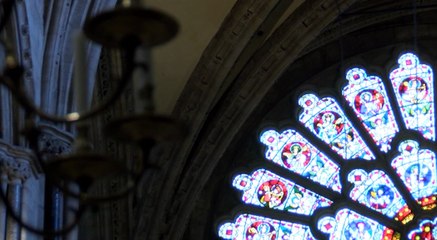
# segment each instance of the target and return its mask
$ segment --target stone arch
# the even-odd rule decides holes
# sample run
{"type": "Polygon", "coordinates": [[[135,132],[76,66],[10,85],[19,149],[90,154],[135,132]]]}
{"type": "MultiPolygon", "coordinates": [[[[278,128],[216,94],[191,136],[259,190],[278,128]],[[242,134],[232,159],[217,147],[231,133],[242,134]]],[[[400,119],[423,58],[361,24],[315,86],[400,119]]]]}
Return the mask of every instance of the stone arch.
{"type": "MultiPolygon", "coordinates": [[[[242,140],[244,134],[251,133],[250,127],[256,126],[274,104],[285,104],[284,98],[289,98],[286,92],[311,77],[315,72],[309,71],[306,77],[302,73],[290,83],[290,74],[296,73],[310,63],[316,62],[310,69],[317,69],[318,73],[322,72],[328,63],[328,68],[338,68],[341,57],[337,39],[341,34],[345,35],[345,44],[354,45],[354,33],[360,33],[371,39],[370,33],[365,34],[368,29],[380,30],[377,33],[383,33],[382,25],[392,22],[404,21],[411,16],[412,11],[389,13],[381,17],[348,16],[341,31],[338,23],[333,22],[338,16],[338,8],[333,0],[307,4],[307,8],[291,14],[290,18],[271,35],[261,47],[257,48],[252,57],[239,71],[238,78],[232,79],[232,83],[225,94],[220,96],[210,96],[219,92],[216,81],[220,82],[231,70],[221,64],[220,59],[214,58],[221,48],[212,48],[207,50],[187,85],[175,109],[175,114],[193,123],[194,129],[191,138],[178,149],[171,149],[160,158],[164,162],[171,162],[167,175],[160,178],[150,179],[148,183],[159,189],[155,193],[159,198],[151,196],[144,200],[148,206],[162,206],[153,213],[144,209],[139,213],[145,217],[140,222],[136,237],[145,236],[149,228],[145,226],[154,221],[158,223],[164,218],[164,224],[151,225],[153,239],[181,239],[191,212],[193,223],[204,222],[193,216],[200,212],[200,216],[211,215],[202,211],[212,211],[206,206],[209,200],[199,200],[205,179],[215,183],[224,176],[220,174],[210,174],[214,171],[225,172],[214,168],[216,163],[228,166],[233,164],[226,157],[234,159],[232,155],[239,151],[231,145],[242,140]],[[303,29],[295,26],[310,19],[313,24],[327,24],[320,29],[311,29],[310,33],[295,33],[303,29]],[[320,6],[328,12],[324,15],[314,10],[314,6],[320,6]],[[226,73],[214,73],[214,63],[226,73]],[[192,212],[197,200],[203,201],[197,205],[199,211],[192,212]],[[299,34],[303,34],[307,38],[299,39],[299,34]],[[155,217],[147,220],[147,215],[155,217]],[[161,184],[165,178],[166,184],[161,184]]],[[[412,35],[398,32],[393,39],[387,38],[380,42],[376,41],[373,47],[382,48],[396,44],[404,44],[412,39],[412,35]]],[[[339,9],[358,10],[366,7],[377,8],[385,5],[376,6],[370,1],[363,1],[358,3],[342,1],[339,9]]],[[[352,48],[344,57],[346,59],[371,50],[372,44],[352,48]]],[[[402,1],[398,5],[389,7],[400,7],[408,5],[409,1],[402,1]]],[[[232,27],[228,27],[218,33],[231,32],[232,27]]],[[[428,33],[419,33],[420,37],[427,38],[428,33]]],[[[396,28],[390,29],[390,34],[396,33],[396,28]]],[[[199,226],[193,224],[192,228],[199,230],[199,226]]],[[[193,233],[189,236],[206,236],[193,233]]],[[[422,14],[426,15],[428,10],[423,10],[422,14]]],[[[225,62],[233,60],[223,58],[225,62]]]]}

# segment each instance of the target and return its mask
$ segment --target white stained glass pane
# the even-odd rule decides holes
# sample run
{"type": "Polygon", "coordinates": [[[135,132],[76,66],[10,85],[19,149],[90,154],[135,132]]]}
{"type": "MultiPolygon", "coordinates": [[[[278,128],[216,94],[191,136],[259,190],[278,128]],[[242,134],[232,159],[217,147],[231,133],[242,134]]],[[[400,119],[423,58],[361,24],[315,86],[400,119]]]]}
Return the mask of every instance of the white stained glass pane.
{"type": "Polygon", "coordinates": [[[435,208],[435,196],[437,189],[436,176],[437,174],[435,153],[427,149],[420,149],[418,142],[411,140],[406,140],[400,143],[399,148],[400,155],[394,158],[391,164],[414,198],[425,208],[435,208]]]}
{"type": "Polygon", "coordinates": [[[361,215],[351,210],[347,209],[342,209],[337,212],[336,217],[325,217],[318,221],[318,226],[319,230],[329,235],[329,240],[349,240],[353,239],[360,240],[387,239],[392,239],[396,233],[391,229],[384,226],[375,221],[361,215]]]}
{"type": "Polygon", "coordinates": [[[434,94],[433,71],[428,65],[420,64],[419,59],[417,56],[411,53],[405,53],[398,59],[399,67],[391,72],[390,78],[402,115],[405,124],[407,128],[419,131],[425,138],[435,140],[434,94]]]}
{"type": "Polygon", "coordinates": [[[243,192],[242,200],[247,204],[250,204],[278,210],[291,212],[306,215],[311,215],[317,208],[331,205],[333,202],[317,194],[273,173],[264,169],[259,169],[252,173],[252,175],[242,174],[236,176],[233,182],[233,186],[243,192]]]}
{"type": "Polygon", "coordinates": [[[295,130],[287,129],[280,134],[274,130],[270,130],[263,132],[260,138],[261,143],[265,144],[267,147],[265,155],[266,159],[273,162],[278,165],[289,170],[321,184],[338,192],[341,192],[341,185],[339,179],[339,166],[332,161],[324,154],[311,144],[295,130]]]}
{"type": "Polygon", "coordinates": [[[320,99],[316,96],[312,94],[304,94],[299,100],[299,105],[303,107],[303,110],[299,117],[299,121],[303,123],[308,129],[320,139],[326,143],[336,152],[342,157],[347,160],[349,159],[360,158],[367,160],[374,159],[374,156],[361,137],[344,114],[340,107],[334,99],[327,97],[320,99]]]}
{"type": "Polygon", "coordinates": [[[380,148],[381,151],[386,152],[390,149],[390,144],[394,136],[399,130],[382,81],[379,77],[373,76],[367,76],[367,73],[362,69],[358,68],[354,68],[347,71],[346,78],[348,81],[348,85],[343,89],[342,93],[361,121],[366,130],[367,130],[375,142],[380,148]]]}
{"type": "Polygon", "coordinates": [[[263,240],[290,239],[315,240],[310,231],[308,226],[289,222],[276,220],[264,217],[248,214],[244,214],[237,217],[235,223],[224,223],[219,228],[219,236],[224,239],[241,240],[263,240]]]}
{"type": "Polygon", "coordinates": [[[412,217],[411,212],[406,203],[390,179],[383,171],[377,170],[368,173],[361,169],[357,169],[350,172],[348,176],[348,181],[354,184],[349,196],[354,200],[357,201],[363,205],[368,207],[398,221],[402,221],[404,224],[410,221],[412,217]]]}

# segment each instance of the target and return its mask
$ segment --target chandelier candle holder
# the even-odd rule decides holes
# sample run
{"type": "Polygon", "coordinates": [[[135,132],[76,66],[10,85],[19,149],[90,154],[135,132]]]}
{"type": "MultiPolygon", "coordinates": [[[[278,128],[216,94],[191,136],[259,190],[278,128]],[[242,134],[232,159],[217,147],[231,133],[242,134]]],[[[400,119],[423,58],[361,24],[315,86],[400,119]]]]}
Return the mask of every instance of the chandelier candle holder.
{"type": "MultiPolygon", "coordinates": [[[[22,82],[24,69],[10,53],[7,57],[5,69],[0,81],[9,90],[26,113],[26,126],[22,131],[28,142],[31,149],[49,184],[60,189],[65,196],[73,198],[77,203],[77,208],[71,210],[76,217],[61,229],[39,229],[23,221],[10,204],[4,192],[0,191],[0,195],[8,212],[20,226],[34,233],[46,236],[65,235],[76,227],[84,210],[88,207],[125,197],[137,188],[146,170],[150,167],[148,163],[150,150],[159,142],[181,139],[186,131],[182,124],[169,116],[162,116],[154,114],[153,89],[153,83],[149,75],[148,57],[140,56],[148,52],[148,48],[167,42],[177,34],[178,24],[174,19],[158,11],[142,7],[138,1],[125,1],[110,11],[103,12],[87,20],[83,28],[83,32],[78,33],[75,40],[75,57],[74,88],[77,111],[61,116],[49,114],[34,105],[33,100],[27,95],[22,82]],[[103,130],[107,135],[121,141],[136,145],[142,149],[143,155],[139,169],[129,169],[123,162],[112,159],[105,155],[93,151],[91,144],[88,139],[89,131],[89,120],[98,116],[118,99],[131,81],[138,82],[133,85],[142,87],[134,91],[142,93],[135,100],[142,108],[142,112],[116,120],[108,124],[103,130]],[[115,48],[124,51],[126,58],[126,68],[117,82],[115,90],[102,104],[89,108],[90,97],[87,88],[89,82],[85,75],[86,69],[86,61],[85,36],[92,41],[106,48],[115,48]],[[44,158],[38,142],[41,131],[35,119],[37,118],[56,123],[75,124],[78,132],[74,142],[73,153],[48,159],[44,158]],[[104,196],[93,196],[87,191],[96,181],[115,176],[123,176],[128,178],[125,188],[116,193],[104,196]]],[[[9,5],[3,7],[4,12],[0,27],[0,32],[14,7],[9,5]]]]}

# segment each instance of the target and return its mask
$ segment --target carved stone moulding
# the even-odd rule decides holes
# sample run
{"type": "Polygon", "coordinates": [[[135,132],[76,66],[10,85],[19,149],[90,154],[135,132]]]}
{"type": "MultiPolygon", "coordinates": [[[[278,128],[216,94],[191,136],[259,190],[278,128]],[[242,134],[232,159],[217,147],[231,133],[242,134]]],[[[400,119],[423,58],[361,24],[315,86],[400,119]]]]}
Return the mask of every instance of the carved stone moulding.
{"type": "Polygon", "coordinates": [[[21,147],[13,146],[2,141],[0,141],[0,171],[2,176],[6,176],[9,181],[14,181],[18,180],[24,182],[29,178],[33,176],[37,176],[37,172],[35,167],[33,155],[30,150],[21,147]]]}
{"type": "MultiPolygon", "coordinates": [[[[37,178],[40,173],[42,173],[42,169],[36,160],[34,153],[28,148],[12,145],[0,139],[0,174],[7,177],[8,181],[19,180],[24,181],[33,176],[37,178]]],[[[49,157],[71,152],[73,137],[67,132],[50,125],[43,124],[38,126],[41,133],[39,137],[39,149],[43,157],[49,157]]]]}
{"type": "Polygon", "coordinates": [[[40,124],[38,129],[42,132],[39,138],[39,148],[44,155],[50,156],[54,156],[62,154],[69,153],[72,151],[72,145],[73,139],[73,135],[63,130],[61,130],[51,125],[45,124],[40,124]]]}

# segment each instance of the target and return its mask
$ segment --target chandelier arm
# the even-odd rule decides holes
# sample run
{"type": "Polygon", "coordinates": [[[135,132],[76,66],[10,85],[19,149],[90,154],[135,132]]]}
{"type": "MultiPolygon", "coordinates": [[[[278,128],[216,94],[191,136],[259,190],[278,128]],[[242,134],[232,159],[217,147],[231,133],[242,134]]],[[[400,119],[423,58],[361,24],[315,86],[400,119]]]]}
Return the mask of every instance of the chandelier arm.
{"type": "Polygon", "coordinates": [[[155,142],[151,141],[148,143],[151,144],[149,148],[144,148],[143,159],[143,164],[141,164],[141,169],[136,173],[130,170],[129,172],[133,179],[132,184],[123,190],[118,192],[111,195],[99,197],[87,197],[86,195],[82,195],[80,200],[84,203],[90,205],[94,205],[99,203],[117,200],[127,196],[133,192],[138,186],[145,176],[146,169],[159,169],[156,165],[145,163],[148,159],[150,151],[155,142]]]}
{"type": "MultiPolygon", "coordinates": [[[[55,181],[50,178],[46,178],[49,184],[61,190],[66,196],[76,198],[74,199],[79,199],[81,203],[84,203],[84,205],[90,205],[101,202],[105,202],[119,199],[129,194],[137,187],[143,176],[145,171],[148,168],[144,167],[139,172],[135,173],[126,169],[126,175],[130,176],[132,183],[125,189],[117,193],[106,196],[100,197],[87,197],[85,193],[80,192],[78,193],[71,190],[59,181],[55,181]]],[[[40,132],[35,126],[33,121],[29,123],[29,126],[26,132],[26,136],[29,141],[29,146],[32,150],[45,175],[50,176],[47,165],[43,159],[41,150],[39,149],[38,140],[40,132]]]]}
{"type": "MultiPolygon", "coordinates": [[[[83,192],[78,193],[71,190],[66,186],[57,181],[49,181],[52,185],[61,190],[62,193],[69,197],[71,197],[79,200],[82,205],[94,205],[98,203],[107,202],[117,200],[126,196],[130,194],[138,185],[143,175],[144,171],[135,177],[133,173],[127,171],[125,172],[129,172],[129,176],[133,179],[131,183],[124,189],[116,193],[105,196],[98,197],[96,196],[89,196],[83,192]]],[[[73,182],[75,181],[70,181],[73,182]]]]}
{"type": "Polygon", "coordinates": [[[0,197],[3,203],[8,214],[8,216],[12,217],[17,223],[20,227],[22,227],[28,231],[41,236],[58,236],[67,234],[70,232],[78,225],[82,215],[84,212],[85,208],[79,207],[79,208],[76,212],[74,221],[65,226],[61,229],[57,230],[47,230],[38,228],[27,223],[23,221],[23,220],[15,211],[11,205],[5,194],[1,188],[0,190],[0,197]]]}
{"type": "MultiPolygon", "coordinates": [[[[99,203],[117,200],[122,198],[130,194],[136,188],[143,178],[147,169],[155,168],[156,170],[157,167],[150,164],[141,164],[141,168],[137,172],[126,170],[126,175],[130,177],[130,182],[126,188],[116,193],[109,195],[100,197],[88,196],[82,192],[77,193],[71,190],[59,181],[55,181],[50,177],[46,179],[49,184],[61,190],[66,196],[74,198],[79,200],[82,205],[94,205],[99,203]]],[[[23,132],[28,140],[29,144],[29,147],[32,151],[37,161],[40,165],[45,175],[50,176],[47,165],[43,158],[42,153],[39,147],[38,140],[41,132],[36,126],[31,113],[28,112],[26,113],[27,117],[26,126],[23,132]]],[[[148,148],[145,148],[143,156],[144,156],[143,163],[149,158],[147,158],[154,143],[153,141],[148,141],[147,144],[148,148]]]]}
{"type": "Polygon", "coordinates": [[[139,65],[133,61],[134,58],[135,48],[126,50],[127,56],[127,68],[117,82],[117,86],[114,92],[110,95],[106,101],[96,106],[89,111],[81,113],[73,112],[63,116],[50,114],[43,111],[33,103],[33,100],[28,97],[24,88],[23,84],[19,83],[22,76],[23,70],[21,66],[8,66],[3,77],[0,77],[0,82],[8,88],[12,93],[12,94],[26,111],[37,115],[43,119],[57,123],[73,123],[89,119],[99,114],[112,105],[115,101],[119,99],[122,94],[131,80],[134,69],[139,65]]]}
{"type": "Polygon", "coordinates": [[[141,174],[138,178],[138,179],[136,179],[129,185],[124,189],[116,193],[110,195],[104,196],[98,196],[100,197],[94,196],[88,197],[87,194],[81,194],[80,199],[81,203],[83,203],[83,205],[90,205],[90,206],[102,203],[118,200],[123,198],[129,195],[137,188],[139,183],[139,179],[141,179],[144,174],[141,174]]]}
{"type": "MultiPolygon", "coordinates": [[[[37,127],[36,126],[34,121],[29,117],[28,123],[28,127],[25,131],[26,136],[29,142],[29,147],[32,151],[43,172],[46,176],[49,175],[47,169],[47,165],[44,160],[42,155],[43,155],[39,147],[38,140],[41,133],[37,127]]],[[[65,194],[70,197],[77,198],[77,193],[74,193],[70,190],[67,191],[68,188],[64,188],[61,184],[57,184],[56,181],[52,181],[51,178],[46,178],[46,181],[48,181],[50,185],[58,188],[63,192],[61,193],[65,194]]]]}

